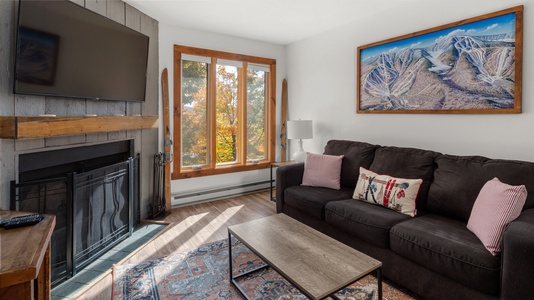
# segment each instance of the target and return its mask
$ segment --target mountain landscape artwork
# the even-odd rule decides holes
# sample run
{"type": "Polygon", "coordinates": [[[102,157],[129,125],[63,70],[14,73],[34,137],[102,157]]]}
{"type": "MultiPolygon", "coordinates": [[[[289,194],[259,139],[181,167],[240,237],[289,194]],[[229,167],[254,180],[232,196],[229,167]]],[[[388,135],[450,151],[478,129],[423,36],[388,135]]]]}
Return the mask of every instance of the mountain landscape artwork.
{"type": "Polygon", "coordinates": [[[521,69],[522,37],[517,41],[522,32],[517,22],[522,23],[522,6],[505,11],[506,13],[484,18],[474,18],[472,22],[463,22],[459,25],[443,26],[436,30],[425,31],[417,35],[410,35],[395,39],[364,46],[358,48],[358,83],[359,91],[357,108],[359,112],[381,112],[472,113],[482,112],[499,113],[515,113],[520,112],[521,69]],[[521,12],[520,19],[517,12],[521,12]]]}

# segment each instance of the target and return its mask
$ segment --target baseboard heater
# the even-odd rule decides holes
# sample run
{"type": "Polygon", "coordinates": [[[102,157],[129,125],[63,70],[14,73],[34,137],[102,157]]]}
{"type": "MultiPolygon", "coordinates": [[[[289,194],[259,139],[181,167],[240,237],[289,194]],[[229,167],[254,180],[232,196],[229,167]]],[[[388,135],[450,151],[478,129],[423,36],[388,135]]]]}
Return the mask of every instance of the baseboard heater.
{"type": "Polygon", "coordinates": [[[265,180],[267,181],[262,181],[239,185],[224,187],[213,189],[205,190],[183,194],[174,194],[172,206],[179,206],[183,204],[190,204],[198,202],[204,202],[216,200],[223,198],[226,198],[252,192],[266,189],[270,188],[270,180],[265,180]]]}

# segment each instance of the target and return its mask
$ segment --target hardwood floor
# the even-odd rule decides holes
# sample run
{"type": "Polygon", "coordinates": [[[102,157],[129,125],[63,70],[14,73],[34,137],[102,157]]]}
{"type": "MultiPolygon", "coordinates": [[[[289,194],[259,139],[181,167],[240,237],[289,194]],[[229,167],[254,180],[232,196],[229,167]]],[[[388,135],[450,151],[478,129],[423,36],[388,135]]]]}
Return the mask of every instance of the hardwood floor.
{"type": "MultiPolygon", "coordinates": [[[[151,258],[155,258],[167,255],[175,251],[181,251],[193,249],[205,243],[227,238],[227,227],[233,225],[275,214],[275,203],[270,200],[269,190],[251,194],[228,199],[176,208],[171,210],[171,214],[165,218],[163,222],[172,224],[160,234],[131,256],[121,263],[125,264],[139,262],[151,258]]],[[[76,299],[100,299],[104,300],[111,299],[112,289],[112,276],[110,271],[98,278],[91,287],[79,293],[76,299]]]]}

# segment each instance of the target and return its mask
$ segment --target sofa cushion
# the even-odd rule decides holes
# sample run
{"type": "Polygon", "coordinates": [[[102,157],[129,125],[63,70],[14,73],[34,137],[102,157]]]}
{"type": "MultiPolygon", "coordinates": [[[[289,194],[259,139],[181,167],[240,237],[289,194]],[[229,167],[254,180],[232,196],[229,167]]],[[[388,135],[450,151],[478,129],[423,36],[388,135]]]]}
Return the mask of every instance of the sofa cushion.
{"type": "Polygon", "coordinates": [[[304,169],[302,185],[309,186],[324,187],[339,190],[340,188],[340,174],[343,155],[338,156],[336,155],[324,155],[309,153],[307,153],[304,169]]]}
{"type": "Polygon", "coordinates": [[[354,188],[359,175],[358,173],[359,167],[369,168],[373,160],[375,151],[379,146],[361,142],[341,140],[330,140],[325,147],[324,154],[333,155],[344,155],[342,163],[341,176],[340,180],[341,186],[344,186],[354,188]]]}
{"type": "Polygon", "coordinates": [[[481,190],[475,202],[469,219],[466,227],[477,236],[492,255],[495,255],[501,251],[501,242],[504,229],[508,224],[519,216],[527,196],[525,185],[517,186],[513,186],[500,182],[498,178],[494,178],[486,183],[481,190]]]}
{"type": "Polygon", "coordinates": [[[467,221],[479,192],[485,183],[495,177],[498,177],[501,181],[511,185],[525,185],[528,195],[523,210],[534,208],[534,163],[518,161],[489,159],[484,157],[476,156],[458,156],[444,155],[436,158],[437,167],[434,173],[434,179],[431,185],[427,205],[428,211],[445,215],[467,221]]]}
{"type": "Polygon", "coordinates": [[[303,186],[292,186],[285,189],[284,194],[284,200],[285,204],[301,211],[319,220],[324,220],[325,210],[325,206],[328,202],[337,200],[350,199],[352,196],[352,189],[348,188],[342,188],[339,190],[335,190],[327,188],[303,186]]]}
{"type": "Polygon", "coordinates": [[[390,176],[412,179],[423,179],[417,198],[416,203],[418,210],[425,210],[427,196],[435,167],[434,159],[442,154],[425,150],[410,148],[391,147],[381,147],[376,150],[374,159],[369,169],[370,170],[379,174],[386,174],[390,176]]]}
{"type": "Polygon", "coordinates": [[[466,228],[465,222],[433,214],[428,214],[420,217],[413,218],[392,227],[390,234],[391,249],[398,254],[431,270],[467,286],[488,294],[497,295],[499,291],[500,281],[500,256],[494,256],[490,254],[475,235],[466,228]]]}
{"type": "Polygon", "coordinates": [[[385,175],[377,174],[360,166],[360,175],[353,195],[353,199],[366,201],[372,204],[376,204],[413,217],[416,215],[416,198],[423,179],[410,179],[398,178],[385,175]]]}
{"type": "Polygon", "coordinates": [[[364,202],[351,199],[352,200],[345,200],[329,202],[325,207],[325,221],[330,225],[352,235],[357,238],[374,245],[384,248],[388,248],[390,237],[389,232],[393,225],[411,218],[407,215],[398,213],[389,209],[364,202]]]}

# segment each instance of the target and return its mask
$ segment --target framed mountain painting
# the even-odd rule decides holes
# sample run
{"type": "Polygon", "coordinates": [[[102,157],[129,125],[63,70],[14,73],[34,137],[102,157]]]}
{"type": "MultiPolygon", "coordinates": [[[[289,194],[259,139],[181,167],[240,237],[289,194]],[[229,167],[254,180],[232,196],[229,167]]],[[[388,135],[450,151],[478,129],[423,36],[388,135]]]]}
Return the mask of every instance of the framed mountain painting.
{"type": "Polygon", "coordinates": [[[358,47],[357,52],[357,113],[521,113],[522,75],[522,43],[523,5],[512,8],[406,35],[358,47]]]}

